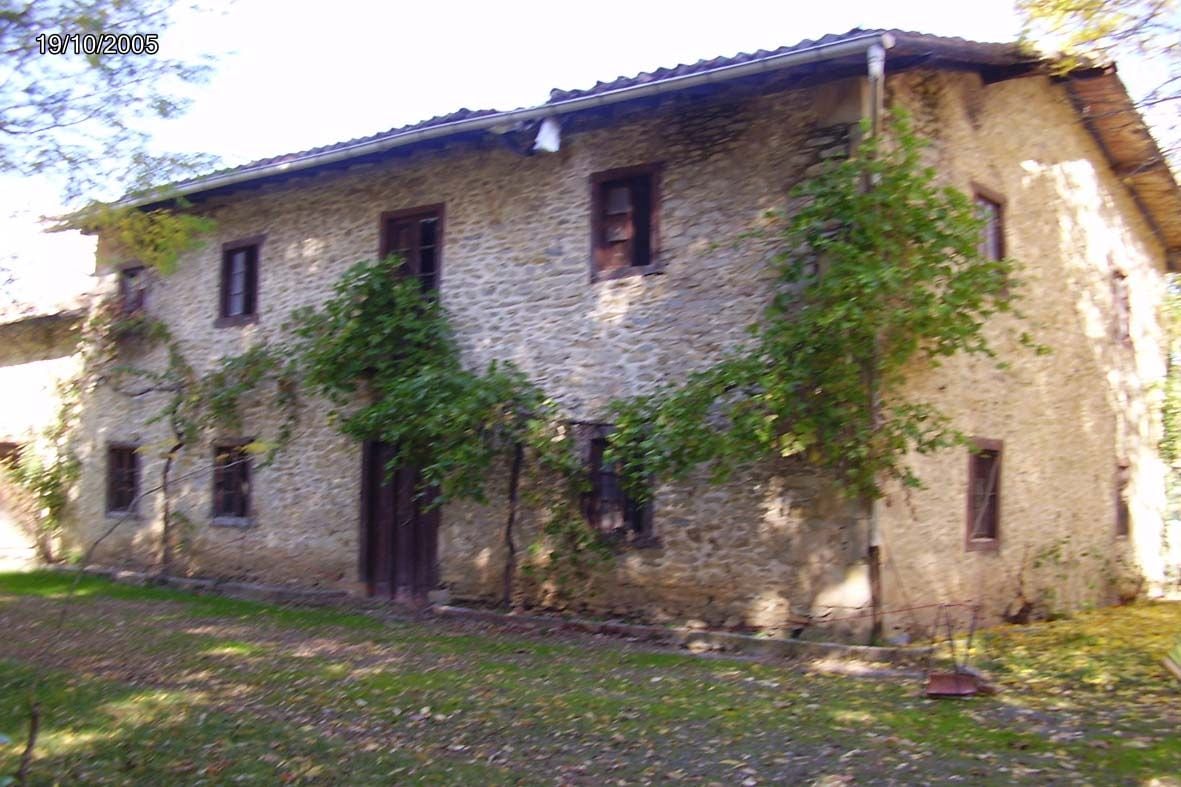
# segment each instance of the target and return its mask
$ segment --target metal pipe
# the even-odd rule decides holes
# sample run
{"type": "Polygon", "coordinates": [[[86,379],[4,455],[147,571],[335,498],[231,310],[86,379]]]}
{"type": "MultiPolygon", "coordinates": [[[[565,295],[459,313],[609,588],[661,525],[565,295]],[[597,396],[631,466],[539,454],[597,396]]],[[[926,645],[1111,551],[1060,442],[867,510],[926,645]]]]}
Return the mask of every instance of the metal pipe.
{"type": "MultiPolygon", "coordinates": [[[[868,545],[867,556],[871,610],[870,644],[877,644],[883,636],[883,605],[881,543],[880,502],[875,498],[869,501],[867,536],[868,545]]],[[[870,137],[876,140],[880,134],[884,103],[885,49],[875,43],[866,50],[869,95],[870,137]]],[[[874,385],[870,397],[871,419],[874,430],[878,429],[880,422],[881,403],[879,391],[874,385]]],[[[867,189],[872,189],[878,184],[868,180],[863,186],[867,189]]],[[[875,337],[874,358],[878,356],[877,337],[875,337]]]]}
{"type": "Polygon", "coordinates": [[[724,66],[701,73],[682,75],[656,81],[558,101],[534,107],[508,111],[480,117],[459,120],[393,134],[380,139],[358,142],[320,153],[305,154],[287,162],[254,166],[219,175],[213,175],[118,203],[125,207],[140,206],[176,197],[195,194],[268,176],[288,173],[393,149],[416,143],[460,133],[486,130],[636,99],[700,85],[716,83],[784,68],[863,53],[871,49],[883,51],[894,46],[894,37],[888,33],[870,33],[828,44],[821,44],[752,61],[724,66]]]}

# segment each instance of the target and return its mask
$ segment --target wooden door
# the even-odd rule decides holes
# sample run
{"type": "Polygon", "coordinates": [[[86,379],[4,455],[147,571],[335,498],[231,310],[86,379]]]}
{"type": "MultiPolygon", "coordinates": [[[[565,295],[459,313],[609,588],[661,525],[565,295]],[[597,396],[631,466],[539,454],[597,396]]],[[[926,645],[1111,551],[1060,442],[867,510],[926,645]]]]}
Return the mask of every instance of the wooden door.
{"type": "Polygon", "coordinates": [[[390,445],[370,440],[364,444],[363,469],[363,505],[360,571],[370,594],[411,603],[421,603],[437,583],[437,534],[439,510],[431,506],[431,493],[418,494],[421,476],[415,468],[400,467],[387,469],[393,453],[390,445]]]}

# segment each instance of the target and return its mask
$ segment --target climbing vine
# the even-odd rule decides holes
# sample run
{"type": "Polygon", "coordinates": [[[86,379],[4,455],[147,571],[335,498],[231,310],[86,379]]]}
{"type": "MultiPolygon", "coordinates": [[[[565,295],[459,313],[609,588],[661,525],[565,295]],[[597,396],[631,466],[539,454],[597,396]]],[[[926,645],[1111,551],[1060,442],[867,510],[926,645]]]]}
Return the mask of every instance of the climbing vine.
{"type": "Polygon", "coordinates": [[[417,492],[437,505],[452,499],[488,501],[488,483],[496,468],[504,468],[508,481],[508,513],[503,535],[505,554],[503,601],[511,602],[518,550],[514,535],[522,506],[545,512],[547,532],[554,537],[546,555],[553,566],[580,564],[601,546],[582,520],[577,503],[585,475],[575,449],[572,431],[551,399],[513,363],[492,361],[481,371],[466,367],[445,310],[433,293],[425,293],[418,279],[401,276],[398,257],[355,264],[335,286],[333,297],[320,306],[296,311],[291,322],[307,385],[335,404],[330,417],[344,433],[358,440],[380,441],[391,447],[389,466],[417,467],[422,476],[417,492]],[[570,538],[573,531],[586,538],[570,538]]]}
{"type": "MultiPolygon", "coordinates": [[[[700,465],[710,466],[715,478],[724,477],[738,465],[770,457],[799,456],[835,477],[852,496],[865,500],[881,497],[883,483],[893,480],[913,487],[919,482],[905,459],[910,452],[929,453],[963,440],[936,405],[909,397],[904,382],[908,373],[930,368],[959,353],[995,357],[987,326],[996,315],[1011,311],[1019,290],[1012,260],[988,258],[979,247],[982,225],[970,200],[957,189],[938,185],[936,171],[922,164],[922,145],[904,114],[897,115],[889,142],[869,138],[850,158],[834,163],[794,191],[795,211],[758,237],[776,248],[774,294],[760,322],[750,327],[751,341],[718,363],[652,395],[614,402],[612,454],[621,463],[630,486],[639,495],[650,477],[679,478],[700,465]]],[[[1043,352],[1023,333],[1019,340],[1043,352]]]]}
{"type": "Polygon", "coordinates": [[[57,559],[55,546],[62,531],[64,514],[69,502],[69,492],[80,473],[80,464],[74,451],[71,438],[72,430],[77,418],[79,402],[76,389],[68,384],[59,385],[58,397],[60,404],[54,420],[41,434],[41,439],[28,446],[17,455],[1,463],[0,469],[8,482],[18,490],[33,523],[35,545],[40,558],[48,563],[57,559]]]}
{"type": "Polygon", "coordinates": [[[97,307],[85,332],[85,367],[93,385],[106,385],[130,398],[155,397],[162,404],[146,424],[164,423],[168,437],[156,445],[144,446],[141,451],[157,451],[162,458],[159,488],[163,502],[160,562],[162,573],[170,574],[178,547],[177,528],[186,518],[176,508],[175,468],[183,450],[219,433],[241,433],[243,425],[243,410],[248,402],[265,404],[280,415],[277,433],[269,440],[257,438],[247,446],[248,453],[259,458],[260,467],[270,463],[291,440],[299,418],[300,404],[297,370],[284,349],[260,343],[239,354],[221,357],[210,370],[198,373],[164,321],[141,310],[126,314],[119,299],[111,299],[97,307]],[[163,348],[163,364],[145,363],[152,349],[163,348]]]}

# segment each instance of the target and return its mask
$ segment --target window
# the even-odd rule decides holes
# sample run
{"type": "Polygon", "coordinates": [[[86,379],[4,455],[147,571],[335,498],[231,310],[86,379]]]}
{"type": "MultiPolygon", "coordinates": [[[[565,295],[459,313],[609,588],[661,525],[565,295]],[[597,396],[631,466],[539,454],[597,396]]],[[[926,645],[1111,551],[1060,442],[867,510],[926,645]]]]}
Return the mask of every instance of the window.
{"type": "Polygon", "coordinates": [[[983,193],[978,186],[974,199],[977,214],[984,222],[981,240],[979,246],[979,253],[986,258],[992,260],[1001,260],[1005,255],[1002,200],[998,197],[983,193]]]}
{"type": "Polygon", "coordinates": [[[592,176],[592,281],[657,271],[659,228],[658,212],[659,190],[658,166],[650,165],[598,173],[592,176]]]}
{"type": "Polygon", "coordinates": [[[107,488],[106,509],[108,513],[124,513],[133,511],[138,493],[139,469],[139,456],[134,446],[126,445],[110,445],[107,451],[107,488]]]}
{"type": "Polygon", "coordinates": [[[1130,507],[1128,497],[1128,489],[1130,481],[1130,473],[1129,466],[1125,463],[1120,463],[1116,469],[1116,482],[1115,486],[1116,494],[1116,509],[1115,532],[1117,537],[1126,537],[1130,535],[1130,507]]]}
{"type": "Polygon", "coordinates": [[[1131,346],[1131,310],[1130,295],[1126,272],[1121,268],[1113,267],[1110,280],[1112,303],[1112,331],[1115,339],[1125,345],[1131,346]]]}
{"type": "Polygon", "coordinates": [[[383,214],[380,254],[383,258],[394,253],[402,259],[402,268],[405,275],[417,277],[420,281],[424,292],[438,290],[441,264],[442,228],[442,205],[383,214]]]}
{"type": "Polygon", "coordinates": [[[650,502],[640,503],[627,494],[616,466],[605,462],[610,426],[595,425],[581,425],[590,480],[590,490],[585,494],[583,502],[584,514],[592,527],[609,538],[637,546],[650,545],[654,540],[652,524],[652,507],[650,502]]]}
{"type": "Polygon", "coordinates": [[[244,519],[250,517],[250,476],[251,467],[250,456],[245,447],[245,443],[216,446],[214,450],[213,518],[244,519]]]}
{"type": "Polygon", "coordinates": [[[260,239],[251,239],[224,245],[221,273],[219,319],[217,324],[224,325],[241,324],[254,321],[257,317],[258,267],[260,239]]]}
{"type": "Polygon", "coordinates": [[[146,306],[147,276],[146,268],[141,265],[122,268],[119,272],[118,291],[119,306],[123,314],[132,315],[142,311],[146,306]]]}
{"type": "Polygon", "coordinates": [[[12,442],[0,442],[0,466],[11,466],[19,464],[22,450],[22,445],[12,442]]]}
{"type": "Polygon", "coordinates": [[[976,439],[969,455],[969,468],[967,542],[967,549],[995,549],[999,542],[1001,470],[1002,444],[999,440],[976,439]]]}

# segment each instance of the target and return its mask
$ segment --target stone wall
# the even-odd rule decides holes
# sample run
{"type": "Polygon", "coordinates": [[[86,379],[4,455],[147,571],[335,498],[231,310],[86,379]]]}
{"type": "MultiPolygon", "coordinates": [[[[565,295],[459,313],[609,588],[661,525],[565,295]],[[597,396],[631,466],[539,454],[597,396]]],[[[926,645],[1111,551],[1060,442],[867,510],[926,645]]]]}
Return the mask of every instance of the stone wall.
{"type": "MultiPolygon", "coordinates": [[[[1020,308],[1027,320],[997,319],[989,330],[1009,368],[981,359],[953,358],[940,369],[914,368],[910,374],[916,395],[938,403],[967,435],[1003,440],[999,550],[966,551],[967,449],[912,460],[927,488],[907,495],[897,490],[882,503],[887,607],[959,601],[981,601],[985,620],[994,621],[1014,602],[1021,589],[1046,612],[1108,602],[1136,565],[1157,590],[1164,580],[1164,562],[1179,560],[1162,552],[1164,468],[1156,452],[1160,434],[1158,405],[1165,368],[1158,314],[1164,289],[1163,251],[1126,190],[1111,173],[1092,137],[1083,129],[1062,88],[1044,78],[1026,78],[985,85],[973,74],[917,73],[897,77],[891,83],[893,101],[911,109],[920,132],[934,140],[928,159],[949,182],[967,192],[979,186],[1003,196],[1007,253],[1023,263],[1020,308]],[[1116,537],[1116,467],[1122,461],[1130,469],[1131,536],[1116,537]],[[1124,340],[1114,301],[1113,276],[1125,275],[1130,296],[1130,332],[1124,340]],[[1053,350],[1039,357],[1018,345],[1022,329],[1053,350]]],[[[889,623],[906,630],[924,615],[898,614],[889,623]]]]}
{"type": "MultiPolygon", "coordinates": [[[[31,317],[0,325],[0,396],[4,405],[0,408],[0,442],[18,445],[24,451],[37,453],[44,450],[43,433],[58,417],[61,400],[60,385],[74,377],[78,367],[75,354],[77,315],[31,317]]],[[[0,571],[26,567],[35,561],[34,516],[29,498],[0,472],[0,571]]]]}
{"type": "MultiPolygon", "coordinates": [[[[734,241],[772,209],[784,207],[787,191],[823,156],[841,153],[860,104],[861,84],[855,83],[706,102],[677,98],[565,136],[558,154],[524,157],[493,141],[461,144],[248,191],[209,205],[218,233],[149,294],[149,309],[168,318],[197,367],[266,339],[282,338],[285,318],[294,307],[321,302],[348,265],[377,255],[381,213],[424,205],[445,205],[441,294],[471,364],[511,359],[555,397],[574,420],[594,420],[611,397],[647,391],[704,366],[740,342],[766,302],[771,275],[763,255],[734,241]],[[589,176],[596,171],[662,162],[661,275],[589,282],[589,176]],[[263,234],[258,323],[215,329],[221,243],[263,234]]],[[[940,139],[933,151],[956,186],[978,180],[1009,196],[1011,251],[1035,264],[1027,310],[1055,355],[1048,361],[1021,360],[1006,374],[978,365],[952,365],[936,374],[916,369],[916,389],[944,398],[968,432],[1006,438],[1005,540],[999,557],[963,553],[964,456],[950,453],[919,464],[931,487],[913,498],[918,523],[903,516],[911,508],[897,495],[885,504],[889,602],[943,599],[978,586],[996,608],[1009,589],[988,567],[1012,569],[1023,545],[1053,541],[1043,522],[1022,512],[1054,511],[1061,530],[1083,528],[1110,543],[1112,445],[1122,402],[1107,392],[1109,356],[1086,319],[1102,322],[1100,289],[1086,311],[1059,277],[1094,265],[1099,251],[1080,249],[1052,225],[1060,212],[1083,211],[1088,181],[1101,189],[1101,217],[1132,251],[1126,262],[1136,287],[1137,355],[1145,379],[1128,391],[1127,407],[1142,407],[1157,337],[1149,323],[1157,296],[1159,251],[1052,85],[1034,78],[972,89],[969,77],[902,76],[891,80],[896,98],[937,114],[928,123],[940,139]],[[1086,471],[1067,487],[1050,483],[1072,465],[1066,451],[1084,416],[1086,471]],[[916,102],[916,80],[932,80],[935,100],[916,102]],[[1031,130],[1010,131],[1016,106],[1031,130]],[[1062,499],[1084,485],[1087,496],[1063,507],[1062,499]],[[1040,141],[1052,129],[1067,145],[1040,141]]],[[[623,553],[576,600],[597,610],[660,618],[780,627],[809,612],[856,620],[866,603],[865,535],[853,508],[826,482],[796,467],[765,468],[714,487],[701,478],[656,489],[655,520],[660,546],[623,553]]],[[[229,528],[210,525],[211,448],[189,447],[180,468],[180,509],[188,520],[185,562],[194,573],[357,590],[361,450],[326,424],[324,403],[310,401],[294,444],[254,478],[252,527],[229,528]]],[[[147,423],[161,402],[95,390],[87,417],[77,534],[84,541],[109,523],[102,510],[104,445],[112,441],[146,444],[144,484],[158,478],[161,425],[147,423]]],[[[502,505],[448,505],[441,514],[441,576],[457,598],[494,597],[500,584],[502,505]]],[[[160,523],[158,495],[105,544],[103,561],[142,563],[151,557],[160,523]]],[[[1136,460],[1136,539],[1147,538],[1161,480],[1144,442],[1136,460]]],[[[274,429],[274,414],[256,413],[247,422],[251,437],[274,429]]],[[[1152,428],[1143,414],[1135,432],[1146,442],[1152,428]]]]}

